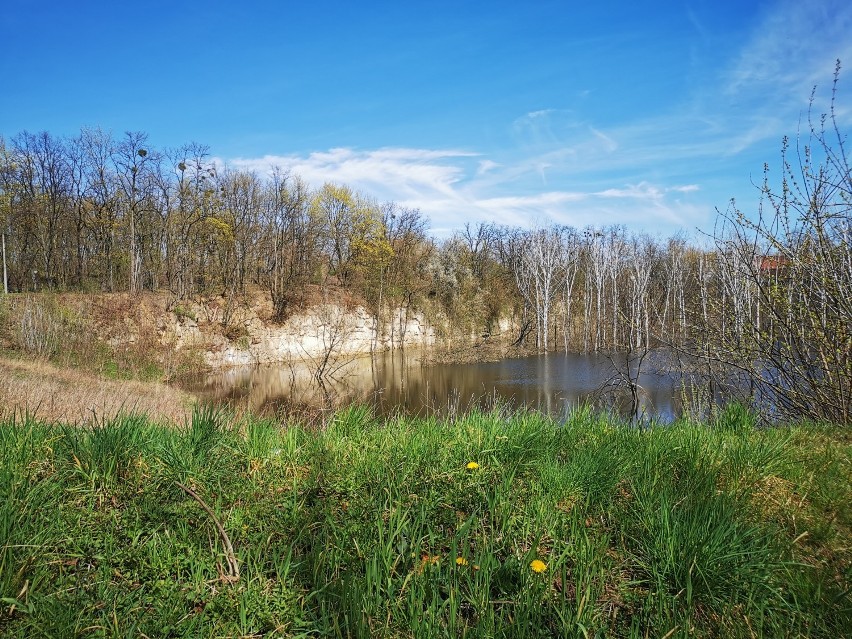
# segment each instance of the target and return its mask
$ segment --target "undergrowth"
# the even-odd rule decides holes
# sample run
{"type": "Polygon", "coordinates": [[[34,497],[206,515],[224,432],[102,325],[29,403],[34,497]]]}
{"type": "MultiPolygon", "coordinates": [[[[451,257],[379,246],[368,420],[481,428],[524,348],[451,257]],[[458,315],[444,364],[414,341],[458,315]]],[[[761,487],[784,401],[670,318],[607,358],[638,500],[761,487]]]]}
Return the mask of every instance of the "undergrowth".
{"type": "Polygon", "coordinates": [[[170,380],[201,366],[201,355],[192,348],[176,349],[159,335],[155,319],[143,317],[140,300],[126,300],[118,298],[43,293],[39,294],[14,294],[0,297],[0,353],[14,358],[43,360],[64,367],[89,371],[109,379],[155,381],[170,380]],[[122,314],[133,324],[132,331],[121,319],[122,314]]]}

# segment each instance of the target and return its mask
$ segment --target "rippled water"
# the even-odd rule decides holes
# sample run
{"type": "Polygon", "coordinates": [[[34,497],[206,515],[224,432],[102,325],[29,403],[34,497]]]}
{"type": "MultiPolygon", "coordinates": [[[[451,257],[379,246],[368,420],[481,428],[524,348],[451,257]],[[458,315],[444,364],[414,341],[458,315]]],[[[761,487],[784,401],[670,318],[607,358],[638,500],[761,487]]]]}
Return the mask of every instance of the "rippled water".
{"type": "MultiPolygon", "coordinates": [[[[581,403],[592,402],[628,414],[632,411],[625,356],[610,358],[604,355],[552,353],[494,362],[426,366],[422,362],[422,353],[417,351],[397,351],[348,360],[334,378],[318,383],[309,364],[248,367],[215,373],[188,385],[190,389],[208,400],[248,408],[259,413],[304,407],[333,407],[355,402],[369,403],[381,415],[402,411],[406,414],[425,415],[463,412],[474,406],[489,407],[497,402],[514,407],[525,406],[561,417],[581,403]]],[[[639,415],[669,421],[681,412],[680,385],[675,377],[653,372],[660,367],[651,357],[644,362],[639,378],[639,415]]],[[[636,379],[635,362],[630,373],[636,379]]]]}

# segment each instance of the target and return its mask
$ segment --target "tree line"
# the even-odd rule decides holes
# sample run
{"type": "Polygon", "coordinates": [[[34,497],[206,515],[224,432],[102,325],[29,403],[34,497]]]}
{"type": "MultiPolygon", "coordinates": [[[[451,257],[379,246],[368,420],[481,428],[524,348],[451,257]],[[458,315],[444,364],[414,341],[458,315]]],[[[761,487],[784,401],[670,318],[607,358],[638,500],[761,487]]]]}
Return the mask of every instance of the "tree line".
{"type": "Polygon", "coordinates": [[[179,300],[216,291],[229,296],[244,294],[250,284],[267,289],[281,318],[306,286],[333,281],[378,302],[385,292],[406,288],[405,278],[414,272],[410,265],[428,245],[424,218],[416,211],[379,203],[343,185],[326,184],[313,190],[297,176],[275,170],[268,180],[250,172],[215,166],[206,147],[195,143],[164,151],[153,149],[145,133],[129,132],[118,138],[97,129],[86,129],[73,138],[23,132],[6,142],[0,139],[0,209],[8,287],[14,291],[65,290],[115,291],[170,290],[179,300]]]}
{"type": "Polygon", "coordinates": [[[118,139],[98,129],[85,129],[73,138],[23,132],[0,144],[0,211],[8,285],[12,291],[72,290],[103,291],[169,290],[178,300],[206,295],[241,296],[251,287],[266,289],[279,318],[285,317],[312,286],[335,286],[350,290],[378,315],[388,308],[427,308],[460,336],[489,335],[499,330],[500,319],[513,318],[519,328],[518,341],[530,341],[541,350],[559,349],[591,351],[655,345],[662,338],[683,342],[694,323],[697,285],[710,286],[705,273],[712,259],[682,238],[660,240],[616,227],[577,229],[553,225],[529,230],[484,223],[469,225],[441,243],[427,235],[427,220],[419,211],[377,201],[344,185],[327,183],[315,189],[296,175],[273,169],[268,176],[214,165],[207,148],[196,143],[163,152],[150,146],[146,133],[126,133],[118,139]]]}
{"type": "Polygon", "coordinates": [[[268,176],[215,165],[207,148],[196,143],[161,151],[151,146],[145,133],[131,132],[117,138],[98,129],[84,129],[74,138],[24,132],[0,143],[0,227],[2,231],[4,284],[9,290],[170,291],[176,300],[217,294],[234,303],[252,289],[266,290],[279,320],[306,303],[309,291],[347,290],[381,320],[397,309],[421,311],[450,338],[481,339],[511,329],[513,340],[542,350],[647,352],[661,345],[685,355],[709,394],[744,388],[786,414],[849,421],[852,408],[852,223],[852,178],[835,112],[836,77],[829,114],[808,118],[807,134],[783,142],[780,185],[771,183],[768,165],[759,210],[747,216],[732,202],[700,246],[683,236],[660,238],[614,226],[579,229],[551,224],[530,229],[482,223],[466,226],[442,242],[428,236],[426,217],[418,210],[381,202],[341,184],[308,185],[297,175],[273,169],[268,176]]]}

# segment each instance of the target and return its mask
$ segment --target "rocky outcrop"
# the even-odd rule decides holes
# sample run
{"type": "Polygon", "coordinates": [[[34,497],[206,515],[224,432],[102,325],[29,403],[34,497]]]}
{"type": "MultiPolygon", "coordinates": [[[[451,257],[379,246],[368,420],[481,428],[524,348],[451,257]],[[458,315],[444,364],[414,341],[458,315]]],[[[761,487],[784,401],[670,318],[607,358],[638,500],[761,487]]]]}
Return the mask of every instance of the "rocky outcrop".
{"type": "MultiPolygon", "coordinates": [[[[235,340],[219,335],[211,337],[213,344],[208,343],[204,357],[210,367],[224,367],[305,360],[318,361],[405,347],[431,346],[435,344],[435,331],[427,325],[422,315],[399,309],[384,321],[379,322],[362,307],[348,309],[335,304],[323,304],[294,315],[281,324],[267,324],[255,315],[246,316],[240,321],[245,332],[235,340]]],[[[177,332],[184,341],[195,338],[193,327],[184,323],[177,332]]]]}

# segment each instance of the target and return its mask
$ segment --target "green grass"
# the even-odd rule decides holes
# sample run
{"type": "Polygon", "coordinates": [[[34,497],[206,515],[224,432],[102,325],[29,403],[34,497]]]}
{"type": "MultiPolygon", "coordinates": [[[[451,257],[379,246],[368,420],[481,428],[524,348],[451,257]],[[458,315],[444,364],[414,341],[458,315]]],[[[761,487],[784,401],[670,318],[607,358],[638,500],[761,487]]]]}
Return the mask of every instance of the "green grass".
{"type": "Polygon", "coordinates": [[[0,425],[0,636],[217,637],[294,636],[365,637],[839,637],[852,628],[850,434],[842,427],[805,425],[759,430],[748,413],[734,407],[710,425],[683,423],[641,430],[583,410],[562,426],[536,414],[477,413],[452,421],[401,418],[379,422],[364,408],[338,411],[320,431],[250,418],[239,422],[215,409],[198,409],[189,425],[163,427],[133,415],[85,428],[40,423],[22,415],[0,425]],[[229,578],[227,546],[215,522],[220,522],[233,547],[241,576],[229,578]],[[535,558],[548,566],[541,574],[529,568],[535,558]]]}

